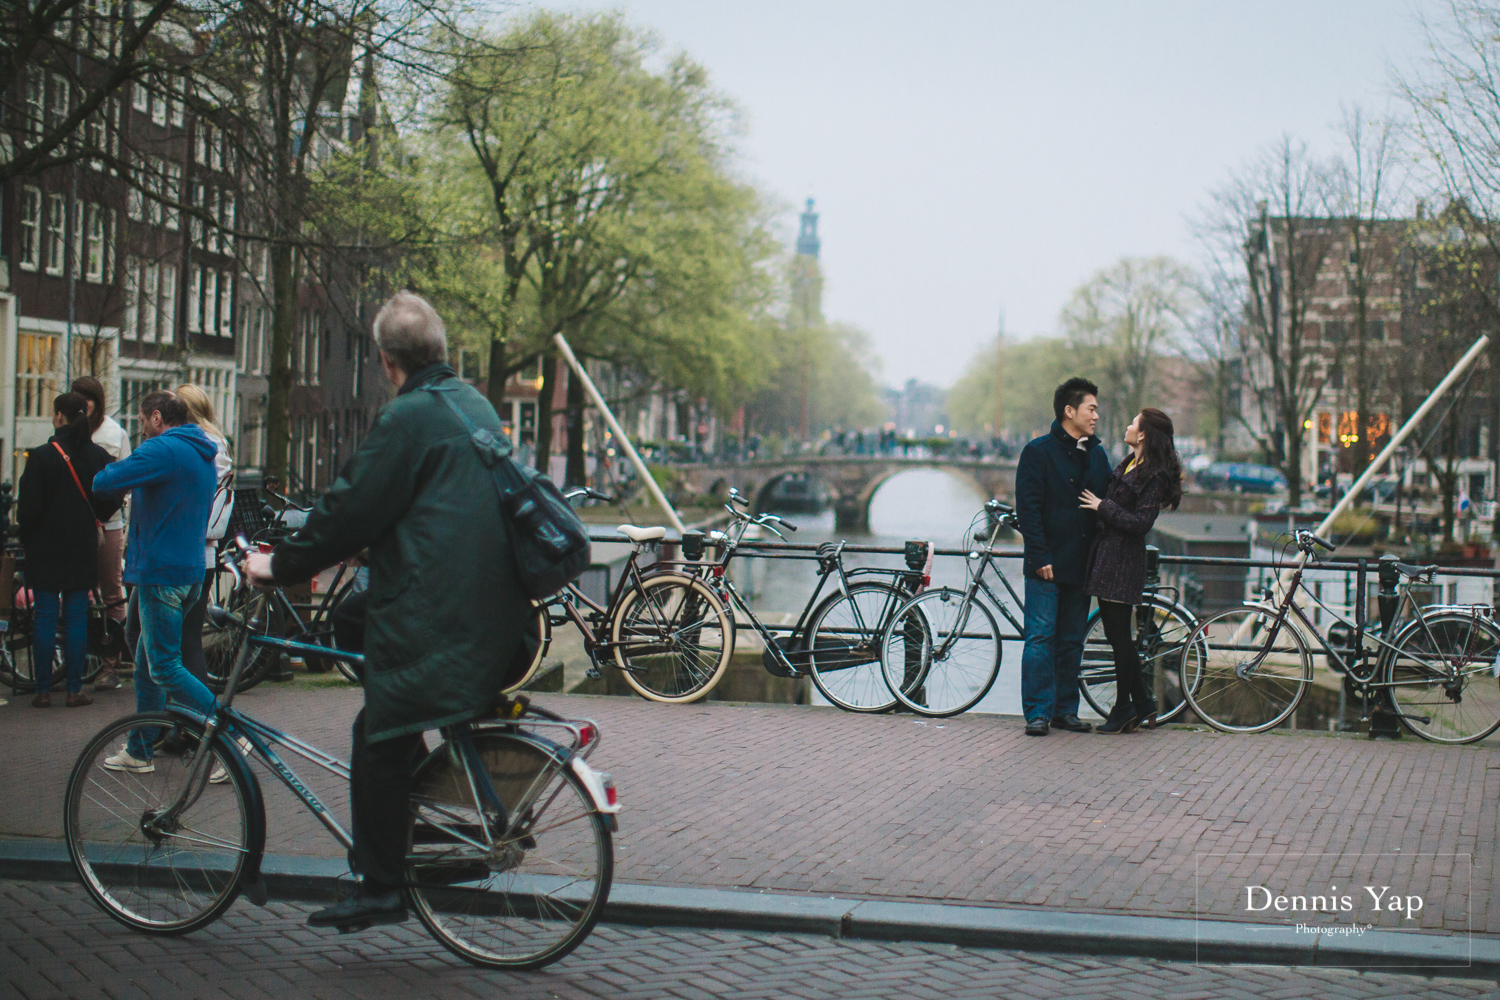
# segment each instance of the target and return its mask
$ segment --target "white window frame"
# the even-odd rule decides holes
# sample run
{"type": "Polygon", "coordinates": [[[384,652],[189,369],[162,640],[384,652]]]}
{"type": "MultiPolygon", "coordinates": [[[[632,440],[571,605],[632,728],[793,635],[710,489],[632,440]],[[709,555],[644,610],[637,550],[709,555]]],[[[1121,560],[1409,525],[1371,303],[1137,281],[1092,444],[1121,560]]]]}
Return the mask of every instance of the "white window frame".
{"type": "Polygon", "coordinates": [[[165,167],[165,196],[175,204],[165,206],[164,222],[167,229],[177,231],[180,227],[180,210],[175,206],[181,199],[182,166],[175,162],[168,162],[165,167]]]}
{"type": "Polygon", "coordinates": [[[150,111],[150,93],[143,81],[137,80],[131,84],[131,105],[134,110],[145,112],[150,111]]]}
{"type": "Polygon", "coordinates": [[[71,100],[71,88],[70,81],[62,75],[53,71],[50,81],[52,91],[50,109],[54,124],[59,124],[68,117],[71,100]]]}
{"type": "Polygon", "coordinates": [[[22,270],[35,271],[40,267],[43,224],[43,208],[44,200],[40,189],[33,186],[22,186],[19,200],[20,210],[19,226],[21,231],[18,247],[19,256],[18,265],[22,270]]]}
{"type": "Polygon", "coordinates": [[[34,135],[39,135],[44,129],[46,106],[45,98],[46,74],[41,66],[33,64],[27,68],[25,95],[25,102],[27,110],[27,129],[34,135]]]}
{"type": "Polygon", "coordinates": [[[198,333],[202,331],[201,312],[201,297],[202,269],[196,265],[190,265],[188,273],[187,296],[187,329],[189,333],[198,333]]]}
{"type": "Polygon", "coordinates": [[[220,191],[220,223],[223,228],[221,243],[225,254],[234,254],[234,240],[233,231],[235,224],[236,207],[234,193],[226,188],[220,191]]]}
{"type": "Polygon", "coordinates": [[[205,268],[203,272],[203,286],[202,290],[203,312],[203,330],[206,334],[215,335],[217,327],[217,308],[218,300],[216,271],[205,268]]]}
{"type": "Polygon", "coordinates": [[[66,262],[65,250],[66,230],[66,200],[63,194],[49,194],[46,198],[46,210],[45,221],[47,233],[47,244],[45,258],[45,274],[56,276],[64,273],[66,262]]]}
{"type": "Polygon", "coordinates": [[[87,280],[97,283],[104,282],[106,237],[104,228],[105,218],[103,206],[97,203],[86,203],[86,217],[87,243],[85,259],[86,263],[85,270],[87,280]]]}
{"type": "Polygon", "coordinates": [[[152,89],[150,93],[151,113],[151,119],[156,125],[166,126],[168,118],[168,104],[170,103],[162,86],[162,80],[158,77],[154,77],[152,89]]]}
{"type": "Polygon", "coordinates": [[[146,262],[142,269],[142,278],[140,286],[140,297],[143,304],[141,322],[141,339],[146,342],[156,342],[157,337],[158,319],[159,265],[153,262],[146,262]]]}
{"type": "Polygon", "coordinates": [[[113,208],[108,208],[106,212],[106,228],[104,248],[104,284],[113,285],[115,276],[115,262],[114,251],[118,236],[118,220],[117,211],[113,208]]]}
{"type": "Polygon", "coordinates": [[[231,272],[224,272],[219,275],[219,317],[218,332],[221,337],[233,337],[233,284],[231,272]]]}
{"type": "Polygon", "coordinates": [[[136,257],[126,257],[125,276],[124,315],[122,323],[122,338],[136,341],[139,337],[139,318],[141,262],[136,257]]]}
{"type": "Polygon", "coordinates": [[[162,264],[160,271],[159,308],[160,327],[158,341],[165,344],[176,344],[175,329],[177,281],[178,269],[174,264],[162,264]]]}

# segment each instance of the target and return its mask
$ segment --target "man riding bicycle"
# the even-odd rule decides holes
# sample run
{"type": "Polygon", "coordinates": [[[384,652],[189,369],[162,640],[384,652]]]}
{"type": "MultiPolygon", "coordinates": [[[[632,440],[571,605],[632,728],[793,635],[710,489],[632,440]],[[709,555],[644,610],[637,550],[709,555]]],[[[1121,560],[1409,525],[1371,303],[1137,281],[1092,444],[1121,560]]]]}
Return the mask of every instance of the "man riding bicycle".
{"type": "Polygon", "coordinates": [[[471,445],[469,432],[436,394],[445,391],[473,423],[506,442],[493,407],[446,364],[446,327],[428,301],[403,291],[383,305],[372,325],[381,363],[398,396],[380,412],[364,441],[328,492],[320,498],[303,528],[268,554],[251,554],[246,568],[252,581],[262,585],[299,583],[367,548],[370,573],[365,631],[364,707],[354,721],[351,767],[352,869],[361,878],[355,896],[309,915],[310,926],[367,927],[406,919],[403,885],[412,768],[423,754],[422,732],[490,714],[514,662],[529,662],[524,629],[531,606],[519,584],[491,475],[471,445]]]}

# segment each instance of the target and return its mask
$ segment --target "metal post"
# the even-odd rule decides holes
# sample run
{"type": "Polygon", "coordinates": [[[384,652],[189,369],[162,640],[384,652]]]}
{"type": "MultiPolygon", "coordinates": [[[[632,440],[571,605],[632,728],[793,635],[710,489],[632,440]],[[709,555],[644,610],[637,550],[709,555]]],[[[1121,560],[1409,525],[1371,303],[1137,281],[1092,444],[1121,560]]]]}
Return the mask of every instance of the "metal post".
{"type": "Polygon", "coordinates": [[[687,529],[654,480],[646,466],[634,448],[625,432],[608,407],[592,381],[574,354],[562,334],[554,335],[554,340],[574,374],[579,378],[591,400],[608,424],[653,497],[666,513],[670,521],[680,534],[687,529]]]}

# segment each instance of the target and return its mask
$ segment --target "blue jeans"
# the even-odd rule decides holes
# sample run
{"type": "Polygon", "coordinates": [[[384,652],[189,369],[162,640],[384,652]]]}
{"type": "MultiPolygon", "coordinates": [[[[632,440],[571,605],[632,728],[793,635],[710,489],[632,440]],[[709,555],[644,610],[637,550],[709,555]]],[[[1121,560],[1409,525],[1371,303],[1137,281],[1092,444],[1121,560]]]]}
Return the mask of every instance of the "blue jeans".
{"type": "MultiPolygon", "coordinates": [[[[140,585],[136,588],[141,633],[136,646],[136,706],[138,712],[162,711],[168,699],[206,718],[211,717],[217,709],[217,701],[208,688],[184,667],[181,649],[183,618],[198,599],[202,583],[171,586],[140,585]]],[[[129,753],[138,760],[151,760],[156,734],[154,727],[133,730],[127,745],[129,753]]]]}
{"type": "Polygon", "coordinates": [[[1025,580],[1025,641],[1022,659],[1022,707],[1026,720],[1048,720],[1077,714],[1080,700],[1079,679],[1090,601],[1081,585],[1060,584],[1027,576],[1025,580]]]}
{"type": "Polygon", "coordinates": [[[34,627],[32,653],[37,693],[46,694],[51,688],[60,607],[65,629],[64,640],[64,659],[66,671],[66,685],[68,693],[79,693],[82,689],[87,637],[88,589],[61,592],[33,591],[34,627]]]}

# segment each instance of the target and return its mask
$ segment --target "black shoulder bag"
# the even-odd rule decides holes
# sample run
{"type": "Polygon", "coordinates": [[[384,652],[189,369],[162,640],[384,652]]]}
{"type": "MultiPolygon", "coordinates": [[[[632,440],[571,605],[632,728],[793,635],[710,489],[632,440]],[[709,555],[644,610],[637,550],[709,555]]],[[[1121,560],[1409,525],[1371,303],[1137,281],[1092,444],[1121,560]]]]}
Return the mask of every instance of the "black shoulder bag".
{"type": "Polygon", "coordinates": [[[551,479],[533,469],[517,465],[509,456],[509,445],[489,430],[477,427],[448,394],[452,390],[442,386],[423,386],[423,390],[437,395],[464,426],[483,464],[491,471],[502,514],[510,526],[511,546],[517,576],[526,594],[537,601],[552,595],[579,577],[591,563],[590,540],[583,524],[551,479]]]}

